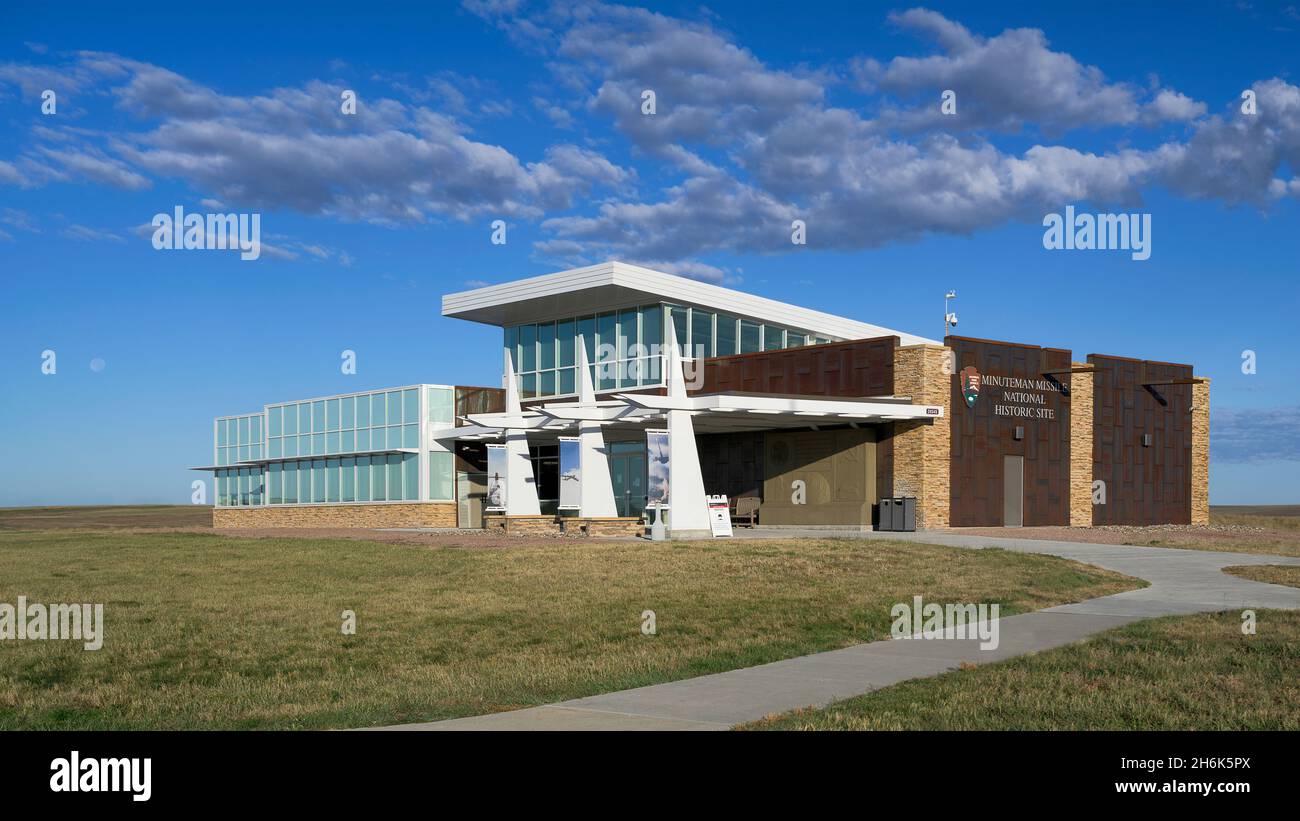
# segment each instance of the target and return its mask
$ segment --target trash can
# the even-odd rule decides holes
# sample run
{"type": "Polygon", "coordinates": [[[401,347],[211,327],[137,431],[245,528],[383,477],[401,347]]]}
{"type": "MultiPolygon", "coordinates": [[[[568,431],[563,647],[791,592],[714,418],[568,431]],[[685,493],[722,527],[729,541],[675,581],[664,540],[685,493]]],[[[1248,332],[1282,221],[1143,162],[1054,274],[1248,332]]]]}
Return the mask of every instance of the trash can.
{"type": "Polygon", "coordinates": [[[878,510],[878,518],[877,531],[890,531],[894,530],[893,518],[894,512],[894,498],[882,498],[879,503],[878,510]]]}
{"type": "Polygon", "coordinates": [[[899,531],[912,532],[916,531],[916,509],[917,497],[908,496],[894,499],[894,530],[899,531]]]}

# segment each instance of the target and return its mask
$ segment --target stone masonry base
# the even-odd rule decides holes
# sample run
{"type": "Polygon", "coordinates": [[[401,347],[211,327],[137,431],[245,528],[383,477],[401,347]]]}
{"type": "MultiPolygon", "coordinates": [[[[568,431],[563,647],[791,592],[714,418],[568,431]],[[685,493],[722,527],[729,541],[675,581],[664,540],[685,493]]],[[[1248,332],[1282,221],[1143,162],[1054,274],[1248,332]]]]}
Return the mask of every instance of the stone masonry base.
{"type": "Polygon", "coordinates": [[[456,528],[457,510],[454,502],[433,502],[429,503],[410,503],[295,505],[236,508],[213,508],[213,528],[382,528],[425,527],[456,528]]]}
{"type": "Polygon", "coordinates": [[[499,530],[509,535],[525,536],[532,535],[560,535],[563,520],[565,536],[624,537],[642,535],[644,528],[639,517],[616,517],[602,518],[558,517],[551,515],[527,516],[489,515],[484,516],[484,527],[490,531],[499,530]]]}

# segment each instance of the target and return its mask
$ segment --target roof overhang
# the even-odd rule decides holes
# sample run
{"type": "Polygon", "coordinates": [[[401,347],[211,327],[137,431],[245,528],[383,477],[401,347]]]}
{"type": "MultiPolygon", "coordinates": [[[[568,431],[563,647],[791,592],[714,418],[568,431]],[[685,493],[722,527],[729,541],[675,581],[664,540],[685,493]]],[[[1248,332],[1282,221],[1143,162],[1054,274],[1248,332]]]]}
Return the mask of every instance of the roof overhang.
{"type": "Polygon", "coordinates": [[[895,421],[937,419],[945,415],[941,405],[917,405],[895,397],[837,398],[796,397],[742,393],[705,394],[676,399],[660,394],[618,394],[615,401],[605,400],[589,406],[568,402],[537,406],[519,415],[499,414],[475,414],[470,417],[472,424],[432,431],[434,441],[461,440],[497,440],[512,432],[572,434],[584,423],[594,423],[611,428],[638,428],[649,423],[662,423],[666,413],[675,410],[690,412],[696,433],[817,427],[827,425],[879,424],[895,421]]]}
{"type": "Polygon", "coordinates": [[[225,465],[196,466],[187,469],[198,471],[211,471],[244,467],[254,467],[276,463],[331,458],[346,458],[376,455],[401,454],[419,454],[419,448],[393,448],[379,450],[353,451],[341,453],[302,456],[290,456],[252,460],[241,460],[225,465]]]}
{"type": "Polygon", "coordinates": [[[441,315],[501,327],[525,323],[548,321],[660,301],[700,307],[745,318],[795,328],[842,341],[898,335],[902,345],[941,344],[930,339],[805,308],[642,267],[616,262],[610,262],[444,295],[441,315]]]}

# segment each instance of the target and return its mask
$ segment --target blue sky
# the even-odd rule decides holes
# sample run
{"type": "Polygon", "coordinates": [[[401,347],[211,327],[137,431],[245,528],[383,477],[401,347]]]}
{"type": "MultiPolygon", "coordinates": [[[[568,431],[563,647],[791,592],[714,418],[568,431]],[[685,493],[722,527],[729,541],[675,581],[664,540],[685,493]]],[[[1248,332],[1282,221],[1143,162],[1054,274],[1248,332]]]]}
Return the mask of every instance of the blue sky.
{"type": "Polygon", "coordinates": [[[0,276],[5,284],[0,343],[0,420],[6,442],[0,505],[189,501],[192,465],[208,463],[213,415],[254,411],[268,402],[417,382],[494,384],[499,371],[497,330],[439,317],[441,294],[618,257],[913,333],[938,336],[944,290],[957,289],[961,334],[1193,364],[1213,381],[1212,502],[1300,502],[1300,366],[1296,363],[1300,205],[1300,12],[1290,3],[1041,4],[693,3],[550,6],[509,2],[313,5],[310,14],[269,4],[224,4],[219,26],[207,7],[134,3],[130,19],[99,4],[10,3],[0,38],[0,276]],[[254,262],[231,253],[155,250],[142,226],[175,207],[261,213],[264,255],[254,262]],[[1152,256],[1141,263],[1118,251],[1045,251],[1041,217],[1065,208],[1152,214],[1152,256]],[[355,118],[339,114],[340,90],[355,89],[361,102],[355,118]],[[790,218],[808,222],[808,245],[789,245],[790,218]],[[942,89],[957,91],[957,116],[937,115],[942,89]],[[341,350],[357,351],[358,374],[339,373],[341,350]],[[490,222],[508,221],[508,243],[490,244],[490,222]],[[656,90],[656,115],[641,115],[641,90],[656,90]],[[41,114],[42,90],[56,90],[57,113],[41,114]],[[1242,90],[1256,92],[1256,115],[1240,112],[1242,90]],[[43,350],[57,353],[57,374],[41,374],[43,350]],[[1245,349],[1259,358],[1255,375],[1240,370],[1245,349]]]}

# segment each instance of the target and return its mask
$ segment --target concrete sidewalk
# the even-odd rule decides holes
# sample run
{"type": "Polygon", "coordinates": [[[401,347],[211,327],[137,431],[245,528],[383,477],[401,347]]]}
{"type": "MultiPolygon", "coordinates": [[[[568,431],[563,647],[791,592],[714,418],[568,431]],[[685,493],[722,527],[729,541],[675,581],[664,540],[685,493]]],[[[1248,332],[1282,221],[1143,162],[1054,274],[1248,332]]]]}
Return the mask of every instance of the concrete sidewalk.
{"type": "Polygon", "coordinates": [[[973,536],[947,531],[896,533],[760,530],[744,538],[859,538],[900,539],[972,549],[997,547],[1012,551],[1058,556],[1147,580],[1146,588],[1001,619],[999,647],[981,651],[978,639],[880,641],[722,673],[497,714],[384,728],[394,730],[723,730],[737,724],[804,707],[820,706],[910,679],[935,675],[958,668],[963,662],[982,664],[1061,646],[1145,618],[1210,611],[1255,608],[1300,609],[1300,589],[1245,580],[1220,572],[1225,565],[1300,564],[1300,559],[1266,555],[973,536]]]}

